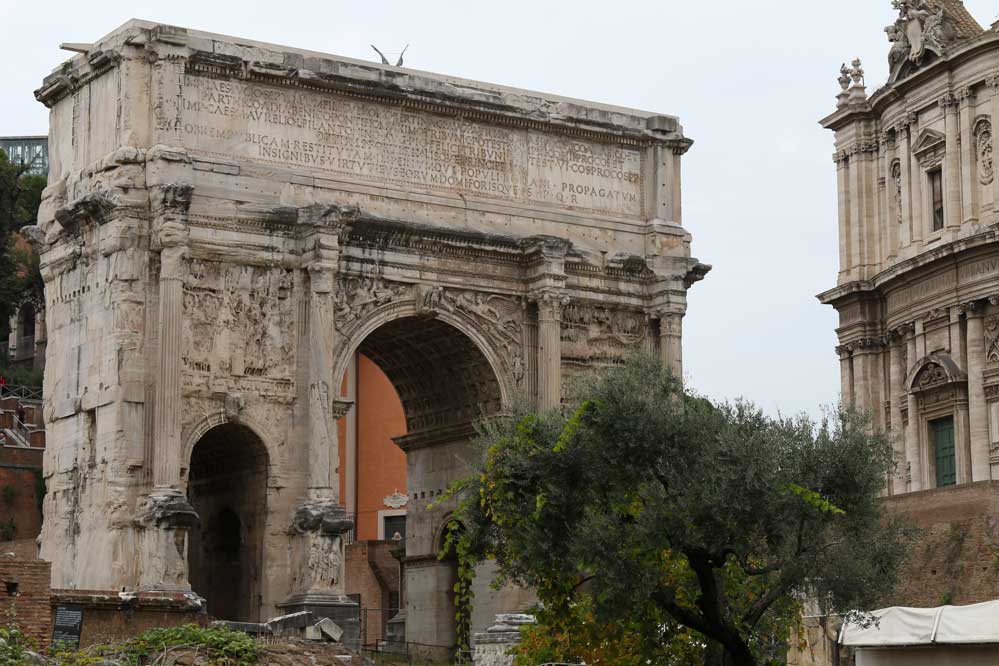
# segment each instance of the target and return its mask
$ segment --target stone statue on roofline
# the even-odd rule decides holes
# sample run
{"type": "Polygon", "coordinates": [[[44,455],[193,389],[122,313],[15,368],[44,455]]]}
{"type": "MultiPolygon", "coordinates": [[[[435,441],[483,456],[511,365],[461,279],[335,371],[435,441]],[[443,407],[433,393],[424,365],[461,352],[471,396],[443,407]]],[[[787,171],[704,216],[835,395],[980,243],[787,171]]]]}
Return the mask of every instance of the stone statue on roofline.
{"type": "Polygon", "coordinates": [[[942,3],[933,11],[926,0],[893,0],[892,5],[900,13],[895,23],[885,28],[887,36],[892,45],[888,58],[892,80],[896,79],[905,61],[917,66],[921,65],[927,52],[942,56],[947,46],[953,41],[954,33],[950,17],[942,3]]]}

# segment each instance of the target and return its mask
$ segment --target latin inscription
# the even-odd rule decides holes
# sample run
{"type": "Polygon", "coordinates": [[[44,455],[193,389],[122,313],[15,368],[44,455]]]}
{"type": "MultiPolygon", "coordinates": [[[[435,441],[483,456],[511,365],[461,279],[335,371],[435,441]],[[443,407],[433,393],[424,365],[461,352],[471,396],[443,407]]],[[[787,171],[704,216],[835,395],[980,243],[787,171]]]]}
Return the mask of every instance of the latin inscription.
{"type": "Polygon", "coordinates": [[[892,293],[887,298],[889,311],[893,312],[901,308],[956,287],[955,272],[948,271],[892,293]]]}
{"type": "Polygon", "coordinates": [[[963,284],[977,279],[984,276],[993,275],[999,272],[999,257],[993,257],[980,260],[961,266],[959,270],[961,283],[963,284]]]}
{"type": "Polygon", "coordinates": [[[638,150],[511,128],[498,127],[327,94],[188,75],[184,79],[181,118],[177,126],[159,129],[178,132],[187,148],[207,154],[254,160],[356,179],[383,182],[409,188],[444,191],[528,203],[542,203],[634,217],[642,216],[641,157],[638,150]]]}

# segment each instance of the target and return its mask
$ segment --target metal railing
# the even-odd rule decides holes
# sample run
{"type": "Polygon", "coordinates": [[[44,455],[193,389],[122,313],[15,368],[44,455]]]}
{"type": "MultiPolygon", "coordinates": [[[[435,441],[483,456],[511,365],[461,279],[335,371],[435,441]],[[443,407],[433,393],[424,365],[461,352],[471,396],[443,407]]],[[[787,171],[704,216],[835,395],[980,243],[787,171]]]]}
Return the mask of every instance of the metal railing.
{"type": "Polygon", "coordinates": [[[43,391],[42,387],[29,386],[23,385],[15,385],[7,384],[0,389],[0,398],[14,397],[20,400],[34,401],[41,402],[43,398],[43,391]]]}
{"type": "Polygon", "coordinates": [[[30,446],[30,435],[31,431],[26,423],[23,421],[15,414],[13,418],[13,432],[24,441],[27,446],[30,446]]]}
{"type": "Polygon", "coordinates": [[[367,663],[378,666],[470,666],[473,662],[471,651],[456,650],[454,646],[445,646],[412,642],[397,642],[385,640],[381,640],[372,645],[362,646],[361,655],[367,663]]]}

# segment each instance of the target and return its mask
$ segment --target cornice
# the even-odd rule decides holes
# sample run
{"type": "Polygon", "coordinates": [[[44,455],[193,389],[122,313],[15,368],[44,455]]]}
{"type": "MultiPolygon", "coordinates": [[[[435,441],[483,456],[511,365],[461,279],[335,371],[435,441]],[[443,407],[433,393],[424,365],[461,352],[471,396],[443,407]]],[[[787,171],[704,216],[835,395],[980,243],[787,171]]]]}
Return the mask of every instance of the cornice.
{"type": "Polygon", "coordinates": [[[945,259],[954,259],[967,252],[999,242],[999,227],[993,226],[983,232],[966,238],[958,239],[921,253],[916,256],[898,263],[879,273],[867,280],[859,280],[840,285],[817,295],[816,298],[823,304],[834,305],[852,295],[872,294],[880,291],[907,277],[914,271],[945,259]]]}
{"type": "MultiPolygon", "coordinates": [[[[837,130],[848,122],[860,119],[875,119],[880,117],[891,104],[903,99],[931,79],[979,56],[999,51],[999,33],[987,30],[981,35],[958,44],[944,57],[940,58],[902,79],[886,84],[871,94],[864,103],[854,102],[830,114],[821,120],[819,124],[828,129],[837,130]]],[[[981,83],[985,84],[990,77],[986,76],[980,80],[958,82],[953,89],[959,98],[962,90],[967,89],[970,94],[972,87],[981,83]]],[[[927,104],[936,103],[936,100],[928,100],[927,104]]]]}
{"type": "Polygon", "coordinates": [[[412,110],[452,116],[499,125],[565,135],[599,142],[641,147],[656,145],[668,147],[676,154],[683,154],[693,145],[675,117],[544,95],[533,91],[509,89],[400,68],[385,68],[369,63],[322,54],[307,58],[302,52],[276,45],[258,44],[244,47],[247,57],[216,52],[217,43],[243,47],[239,39],[146,22],[135,22],[103,38],[92,51],[66,62],[44,80],[34,96],[48,107],[119,64],[125,57],[178,62],[191,74],[234,79],[325,92],[401,106],[412,110]],[[249,59],[255,56],[283,59],[279,61],[249,59]]]}

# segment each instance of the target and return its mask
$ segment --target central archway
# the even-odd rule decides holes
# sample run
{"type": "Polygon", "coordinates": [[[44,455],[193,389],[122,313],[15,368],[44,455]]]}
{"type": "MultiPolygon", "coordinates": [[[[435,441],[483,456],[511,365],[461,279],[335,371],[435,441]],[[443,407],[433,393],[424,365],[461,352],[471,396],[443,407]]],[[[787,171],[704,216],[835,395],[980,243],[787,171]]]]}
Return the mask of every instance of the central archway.
{"type": "Polygon", "coordinates": [[[438,559],[440,533],[454,508],[455,500],[442,501],[442,495],[452,482],[469,475],[476,453],[472,445],[475,420],[501,411],[504,398],[500,359],[472,324],[467,325],[452,313],[412,314],[401,315],[386,319],[357,332],[353,348],[375,363],[393,385],[403,409],[407,431],[393,438],[406,454],[407,495],[406,560],[404,571],[406,641],[430,648],[440,657],[452,654],[458,635],[453,588],[456,580],[456,563],[453,558],[438,559]]]}
{"type": "Polygon", "coordinates": [[[485,415],[499,411],[502,403],[502,393],[495,372],[478,346],[466,335],[453,326],[437,318],[406,317],[385,323],[365,337],[357,350],[377,364],[394,386],[404,407],[408,435],[449,426],[468,424],[485,415]]]}
{"type": "Polygon", "coordinates": [[[192,589],[206,598],[208,614],[216,618],[237,621],[259,621],[264,531],[267,505],[268,455],[264,444],[254,432],[242,425],[226,423],[208,430],[194,446],[189,467],[188,500],[201,518],[201,526],[191,531],[189,546],[189,573],[192,589]]]}

